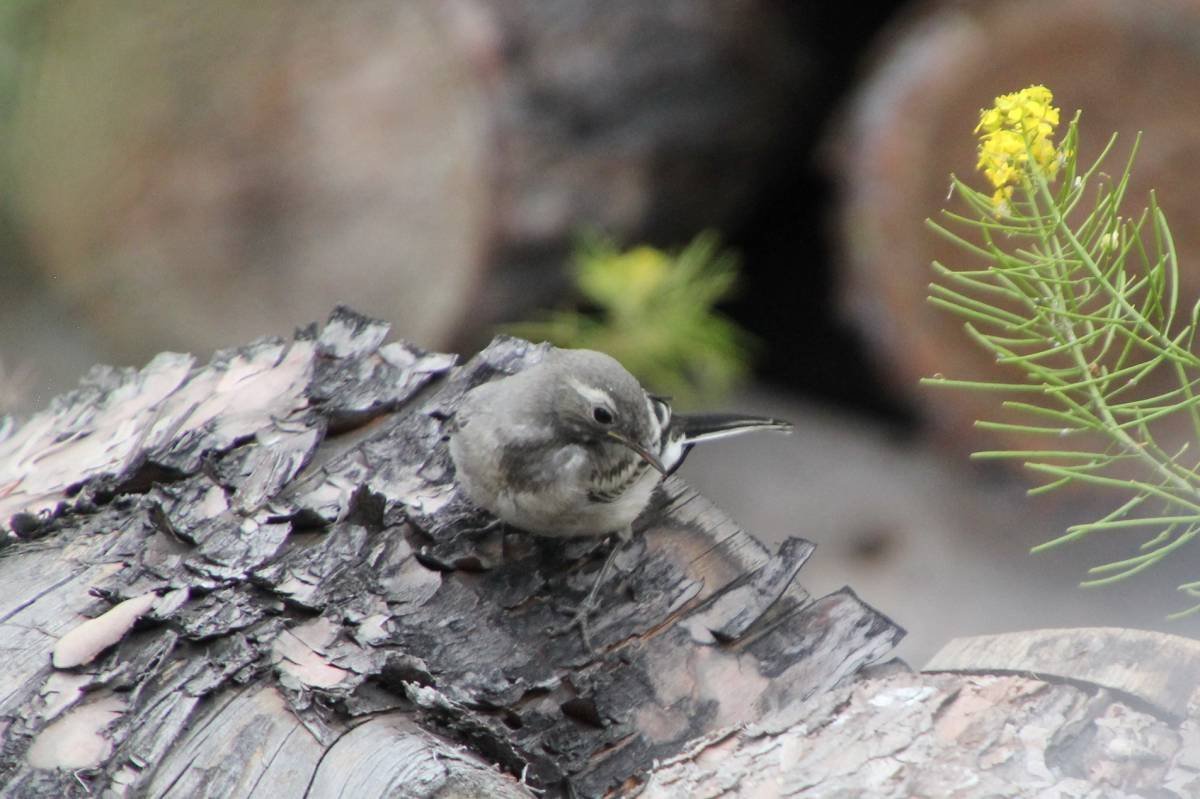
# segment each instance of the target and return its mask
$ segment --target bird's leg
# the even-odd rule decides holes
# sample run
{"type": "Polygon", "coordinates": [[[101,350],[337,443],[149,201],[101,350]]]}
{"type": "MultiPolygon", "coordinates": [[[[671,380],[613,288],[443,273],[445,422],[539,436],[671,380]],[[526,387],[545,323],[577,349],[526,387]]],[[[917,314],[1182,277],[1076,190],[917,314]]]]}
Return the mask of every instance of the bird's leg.
{"type": "Polygon", "coordinates": [[[572,626],[578,626],[584,646],[589,652],[594,651],[591,641],[588,620],[590,614],[595,605],[599,591],[606,580],[619,550],[624,544],[623,540],[618,539],[611,547],[602,567],[587,596],[578,608],[572,621],[572,626]]]}
{"type": "Polygon", "coordinates": [[[488,534],[494,533],[503,529],[505,525],[499,518],[493,517],[480,525],[475,527],[462,527],[462,533],[470,537],[482,537],[488,534]]]}
{"type": "Polygon", "coordinates": [[[595,651],[591,642],[588,618],[595,605],[600,590],[608,578],[619,552],[632,538],[632,528],[627,528],[618,533],[599,572],[587,596],[577,608],[571,621],[562,628],[562,632],[578,627],[585,648],[590,652],[595,651]]]}

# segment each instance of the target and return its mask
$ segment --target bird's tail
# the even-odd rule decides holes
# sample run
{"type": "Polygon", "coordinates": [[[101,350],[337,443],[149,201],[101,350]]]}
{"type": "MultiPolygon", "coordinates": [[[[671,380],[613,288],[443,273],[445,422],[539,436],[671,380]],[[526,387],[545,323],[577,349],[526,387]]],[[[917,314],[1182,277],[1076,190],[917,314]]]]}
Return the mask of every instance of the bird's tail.
{"type": "Polygon", "coordinates": [[[759,430],[790,433],[794,427],[790,422],[774,418],[736,414],[676,414],[672,420],[673,424],[683,435],[683,442],[688,445],[721,439],[759,430]]]}

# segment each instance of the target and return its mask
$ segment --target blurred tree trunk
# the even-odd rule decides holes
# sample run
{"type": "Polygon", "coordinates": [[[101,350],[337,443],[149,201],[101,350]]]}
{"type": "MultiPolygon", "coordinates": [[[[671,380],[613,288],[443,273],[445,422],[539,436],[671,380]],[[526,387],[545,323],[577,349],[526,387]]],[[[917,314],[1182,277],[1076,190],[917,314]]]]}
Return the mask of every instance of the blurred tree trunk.
{"type": "Polygon", "coordinates": [[[196,351],[286,331],[326,312],[332,298],[394,321],[401,335],[439,347],[483,336],[498,319],[520,318],[561,295],[569,246],[583,229],[601,229],[619,238],[682,242],[704,227],[729,225],[761,178],[798,100],[816,82],[805,43],[789,24],[796,12],[778,0],[563,1],[498,0],[378,0],[279,2],[119,0],[46,4],[12,118],[10,163],[15,189],[6,196],[47,285],[89,321],[123,361],[142,361],[162,347],[196,351]]]}

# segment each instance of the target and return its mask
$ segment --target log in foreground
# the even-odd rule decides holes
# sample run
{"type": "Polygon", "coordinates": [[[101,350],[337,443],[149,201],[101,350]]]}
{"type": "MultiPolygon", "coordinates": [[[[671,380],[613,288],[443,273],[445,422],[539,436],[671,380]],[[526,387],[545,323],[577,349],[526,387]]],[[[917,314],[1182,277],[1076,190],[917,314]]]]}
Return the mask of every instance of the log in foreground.
{"type": "Polygon", "coordinates": [[[639,786],[655,762],[677,756],[689,741],[772,716],[825,694],[889,652],[903,631],[845,590],[814,600],[794,579],[813,545],[792,538],[773,555],[677,478],[663,485],[592,618],[593,655],[565,625],[562,608],[585,594],[605,554],[600,541],[553,542],[505,532],[458,496],[442,427],[464,390],[537,361],[544,349],[516,339],[499,339],[467,364],[401,343],[384,344],[388,326],[339,308],[323,328],[220,353],[201,368],[188,356],[162,354],[142,370],[97,369],[76,389],[0,441],[0,645],[7,665],[0,673],[0,793],[6,796],[323,796],[439,795],[526,796],[537,790],[589,796],[639,786]]]}
{"type": "Polygon", "coordinates": [[[918,673],[887,667],[740,729],[727,730],[698,741],[654,770],[639,795],[643,799],[725,796],[782,797],[868,797],[872,799],[992,799],[996,797],[1100,799],[1188,799],[1200,795],[1200,721],[1193,695],[1197,683],[1176,684],[1170,713],[1152,700],[1161,697],[1163,675],[1200,674],[1200,645],[1186,639],[1131,630],[1080,630],[1043,631],[954,641],[929,665],[938,673],[918,673]],[[1101,674],[1149,692],[1116,690],[1087,681],[1101,674]],[[1020,670],[1037,650],[1034,660],[1050,669],[1049,673],[1020,670]],[[1054,672],[1087,663],[1076,678],[1063,679],[1054,672]],[[1140,649],[1143,658],[1128,659],[1131,649],[1140,649]],[[985,653],[991,657],[962,659],[962,655],[985,653]]]}

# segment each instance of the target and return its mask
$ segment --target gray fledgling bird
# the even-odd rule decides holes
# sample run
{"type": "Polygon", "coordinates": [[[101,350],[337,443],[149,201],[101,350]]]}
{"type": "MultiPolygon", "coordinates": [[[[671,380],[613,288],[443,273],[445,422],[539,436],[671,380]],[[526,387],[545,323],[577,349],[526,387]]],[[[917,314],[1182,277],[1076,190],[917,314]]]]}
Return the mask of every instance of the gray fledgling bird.
{"type": "MultiPolygon", "coordinates": [[[[624,540],[631,538],[631,524],[646,507],[656,486],[680,465],[693,445],[756,430],[791,431],[790,422],[746,415],[674,415],[667,399],[648,394],[634,377],[611,356],[591,350],[550,349],[541,362],[518,373],[477,386],[465,394],[452,419],[449,448],[461,487],[471,501],[514,527],[546,537],[595,536],[616,533],[624,540]]],[[[611,564],[613,549],[576,621],[586,622],[586,612],[611,564]]]]}

